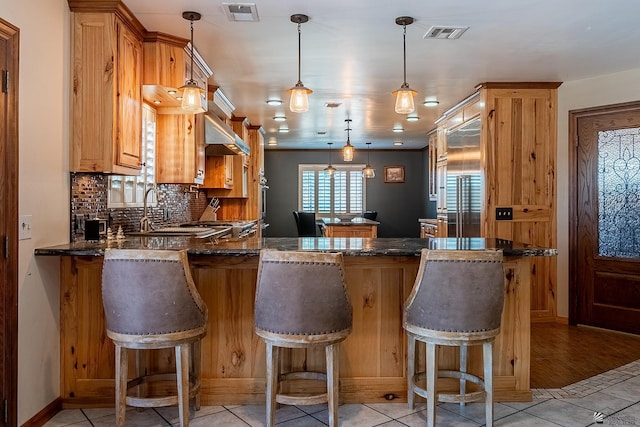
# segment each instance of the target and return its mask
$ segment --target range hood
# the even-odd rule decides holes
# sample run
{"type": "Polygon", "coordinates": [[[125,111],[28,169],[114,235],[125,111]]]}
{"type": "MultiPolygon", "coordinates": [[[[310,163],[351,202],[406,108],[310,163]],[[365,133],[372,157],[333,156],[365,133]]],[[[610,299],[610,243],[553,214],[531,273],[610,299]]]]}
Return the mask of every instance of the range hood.
{"type": "Polygon", "coordinates": [[[207,155],[240,155],[242,154],[249,155],[250,151],[249,147],[239,136],[234,133],[232,129],[217,116],[208,110],[204,113],[205,121],[205,150],[207,155]]]}

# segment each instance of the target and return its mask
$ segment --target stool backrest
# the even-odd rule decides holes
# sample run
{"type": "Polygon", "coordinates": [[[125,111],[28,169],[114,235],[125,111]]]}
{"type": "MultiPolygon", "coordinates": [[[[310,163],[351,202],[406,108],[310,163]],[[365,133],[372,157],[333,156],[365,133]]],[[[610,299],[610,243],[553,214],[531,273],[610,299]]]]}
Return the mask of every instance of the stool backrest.
{"type": "Polygon", "coordinates": [[[156,335],[186,331],[204,327],[207,319],[207,308],[196,288],[189,269],[186,251],[152,250],[132,250],[106,249],[104,259],[102,277],[102,295],[108,331],[124,335],[156,335]]]}
{"type": "Polygon", "coordinates": [[[430,330],[452,332],[472,332],[489,331],[499,329],[503,307],[505,288],[503,268],[503,256],[501,251],[455,251],[423,249],[418,274],[412,291],[405,305],[405,323],[430,330]]]}
{"type": "Polygon", "coordinates": [[[299,238],[300,237],[316,237],[316,224],[315,213],[313,212],[293,211],[293,213],[296,223],[299,238]]]}
{"type": "Polygon", "coordinates": [[[352,307],[349,300],[344,280],[343,258],[341,253],[327,253],[262,250],[260,256],[255,304],[255,326],[260,329],[279,334],[310,335],[331,333],[350,329],[352,325],[352,307]]]}

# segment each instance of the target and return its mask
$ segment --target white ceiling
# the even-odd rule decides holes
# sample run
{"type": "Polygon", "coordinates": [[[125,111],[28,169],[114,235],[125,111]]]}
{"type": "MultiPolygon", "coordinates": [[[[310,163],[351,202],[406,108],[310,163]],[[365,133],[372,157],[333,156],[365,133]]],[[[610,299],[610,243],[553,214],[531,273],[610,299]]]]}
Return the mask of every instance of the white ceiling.
{"type": "Polygon", "coordinates": [[[147,29],[189,38],[189,22],[182,18],[182,11],[191,10],[202,13],[203,19],[194,23],[194,44],[215,72],[209,83],[219,85],[237,109],[233,113],[265,128],[265,142],[275,137],[279,148],[327,148],[327,142],[334,142],[333,149],[343,146],[346,140],[346,119],[351,118],[351,142],[358,150],[370,141],[372,149],[393,148],[393,141],[403,141],[403,148],[423,148],[426,144],[426,132],[434,128],[434,122],[442,113],[472,92],[477,83],[507,81],[571,81],[640,67],[640,0],[330,0],[256,0],[259,22],[230,22],[224,12],[221,0],[123,0],[147,29]],[[406,117],[395,113],[393,92],[403,83],[402,46],[402,27],[394,23],[398,16],[412,16],[416,21],[406,29],[407,81],[416,92],[417,122],[407,122],[406,117]],[[309,15],[309,22],[302,24],[301,81],[311,90],[309,112],[300,114],[289,112],[287,90],[297,82],[298,41],[296,24],[290,22],[290,15],[299,13],[309,15]],[[471,27],[457,40],[427,40],[422,37],[432,25],[471,27]],[[286,114],[289,133],[277,133],[281,124],[272,119],[278,114],[286,114]],[[422,102],[433,95],[441,102],[437,108],[423,107],[422,102]],[[284,101],[280,107],[268,106],[265,100],[276,97],[284,101]],[[341,102],[340,108],[326,109],[326,102],[341,102]],[[393,126],[403,126],[405,133],[392,133],[393,126]]]}

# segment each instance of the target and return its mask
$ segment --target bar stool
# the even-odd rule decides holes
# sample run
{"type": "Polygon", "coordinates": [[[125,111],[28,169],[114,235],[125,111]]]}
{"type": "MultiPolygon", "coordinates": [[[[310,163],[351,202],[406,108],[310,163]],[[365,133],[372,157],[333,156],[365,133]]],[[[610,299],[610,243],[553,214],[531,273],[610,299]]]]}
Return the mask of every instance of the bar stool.
{"type": "Polygon", "coordinates": [[[485,401],[486,426],[493,426],[493,380],[492,359],[493,343],[500,330],[504,298],[503,256],[501,251],[447,251],[423,249],[417,278],[404,310],[404,326],[408,336],[408,356],[407,371],[409,408],[414,408],[414,393],[427,399],[427,422],[429,427],[435,426],[435,402],[458,402],[463,406],[466,402],[485,401]],[[438,370],[438,359],[437,346],[456,346],[460,348],[460,370],[438,370]],[[467,346],[483,345],[483,378],[467,372],[467,346]],[[444,377],[460,379],[460,394],[437,391],[437,378],[444,377]],[[415,373],[416,341],[426,342],[426,372],[415,373]],[[472,382],[478,385],[478,391],[466,393],[466,382],[472,382]],[[426,375],[426,389],[419,386],[419,382],[424,381],[426,375]]]}
{"type": "MultiPolygon", "coordinates": [[[[200,340],[206,334],[207,309],[195,286],[189,269],[186,251],[146,250],[128,250],[106,249],[104,258],[102,278],[102,293],[106,322],[107,335],[115,344],[116,421],[118,426],[125,426],[126,405],[138,407],[152,407],[178,405],[181,426],[189,426],[189,399],[193,398],[195,409],[199,411],[200,369],[200,340]],[[128,349],[141,350],[170,348],[175,347],[176,373],[148,374],[139,366],[136,378],[128,380],[128,349]],[[127,390],[156,381],[176,380],[178,395],[162,397],[140,397],[140,388],[137,396],[130,396],[127,390]]],[[[138,363],[142,362],[140,351],[136,351],[138,363]]]]}
{"type": "Polygon", "coordinates": [[[343,258],[341,253],[321,253],[263,250],[260,255],[255,303],[255,331],[266,343],[267,382],[266,387],[266,414],[267,426],[274,426],[276,403],[291,405],[307,405],[328,403],[329,425],[334,427],[338,421],[339,387],[339,344],[350,334],[352,326],[352,307],[349,300],[344,280],[343,258]],[[280,374],[280,348],[310,348],[320,346],[325,348],[326,373],[305,371],[280,374]],[[284,382],[295,379],[326,380],[326,393],[311,395],[285,394],[279,388],[284,382]]]}

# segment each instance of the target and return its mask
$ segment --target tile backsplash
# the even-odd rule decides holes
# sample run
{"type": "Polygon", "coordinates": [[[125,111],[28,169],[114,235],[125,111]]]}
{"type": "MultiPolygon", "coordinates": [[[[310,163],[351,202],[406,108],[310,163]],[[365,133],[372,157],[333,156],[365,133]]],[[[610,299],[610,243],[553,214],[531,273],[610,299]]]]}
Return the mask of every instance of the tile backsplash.
{"type": "MultiPolygon", "coordinates": [[[[84,232],[78,228],[77,215],[84,215],[84,219],[106,219],[114,234],[121,225],[125,234],[139,230],[141,220],[143,216],[143,208],[107,208],[108,176],[97,173],[71,173],[71,201],[70,206],[71,234],[70,238],[72,242],[84,240],[84,232]]],[[[189,185],[179,184],[158,184],[158,202],[156,207],[148,207],[148,214],[153,224],[161,226],[197,220],[205,209],[208,203],[205,190],[198,190],[198,194],[189,192],[189,185]]]]}

